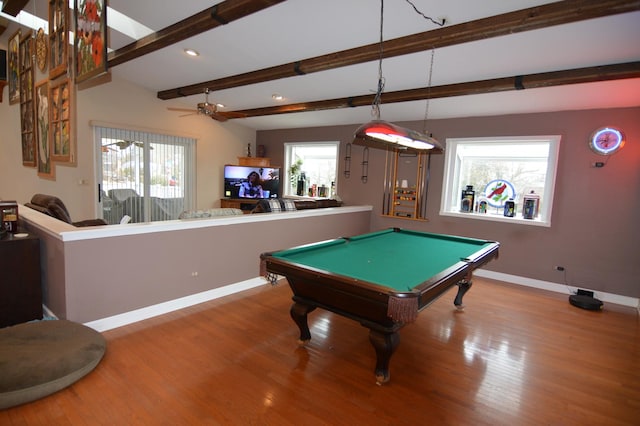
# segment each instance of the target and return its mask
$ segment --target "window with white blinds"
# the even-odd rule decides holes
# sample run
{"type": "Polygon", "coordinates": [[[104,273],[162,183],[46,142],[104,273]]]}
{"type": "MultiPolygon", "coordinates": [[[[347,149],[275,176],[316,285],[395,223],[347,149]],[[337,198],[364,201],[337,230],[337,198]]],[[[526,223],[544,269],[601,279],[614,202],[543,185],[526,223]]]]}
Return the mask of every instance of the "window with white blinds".
{"type": "Polygon", "coordinates": [[[195,208],[195,139],[191,138],[99,126],[94,126],[96,144],[98,153],[98,181],[100,185],[100,209],[105,220],[110,224],[124,223],[128,222],[135,223],[177,219],[182,211],[195,208]]]}

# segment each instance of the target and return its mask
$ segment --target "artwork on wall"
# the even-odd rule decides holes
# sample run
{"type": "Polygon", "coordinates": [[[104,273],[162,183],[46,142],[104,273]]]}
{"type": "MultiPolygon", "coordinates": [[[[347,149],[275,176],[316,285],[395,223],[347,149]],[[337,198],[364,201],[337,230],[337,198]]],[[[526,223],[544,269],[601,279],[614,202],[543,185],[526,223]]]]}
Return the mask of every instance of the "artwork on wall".
{"type": "Polygon", "coordinates": [[[74,149],[72,142],[72,121],[72,90],[69,79],[66,78],[59,81],[49,83],[49,103],[50,115],[51,159],[56,162],[68,163],[72,162],[74,149]]]}
{"type": "Polygon", "coordinates": [[[100,75],[107,71],[107,26],[106,22],[107,0],[74,0],[74,6],[75,26],[76,30],[74,43],[75,53],[75,67],[76,83],[81,82],[100,75]]]}
{"type": "Polygon", "coordinates": [[[35,148],[35,128],[34,130],[35,113],[33,96],[34,92],[33,48],[33,44],[32,31],[28,31],[20,40],[19,49],[20,110],[21,124],[22,160],[24,166],[32,167],[36,167],[36,158],[37,152],[35,148]]]}
{"type": "Polygon", "coordinates": [[[39,28],[36,34],[35,44],[36,56],[36,64],[39,70],[44,73],[48,70],[48,38],[43,28],[39,28]]]}
{"type": "Polygon", "coordinates": [[[20,102],[20,94],[19,55],[19,48],[21,33],[19,28],[8,40],[8,69],[9,91],[9,104],[15,104],[20,102]]]}
{"type": "Polygon", "coordinates": [[[68,58],[69,54],[68,50],[69,40],[68,42],[69,22],[69,17],[68,0],[49,0],[49,78],[53,79],[66,73],[68,68],[68,58]]]}
{"type": "Polygon", "coordinates": [[[55,178],[54,170],[54,165],[51,159],[50,117],[49,98],[49,82],[46,80],[37,84],[35,88],[35,103],[36,111],[35,115],[36,119],[36,137],[38,173],[40,177],[51,179],[55,178]]]}

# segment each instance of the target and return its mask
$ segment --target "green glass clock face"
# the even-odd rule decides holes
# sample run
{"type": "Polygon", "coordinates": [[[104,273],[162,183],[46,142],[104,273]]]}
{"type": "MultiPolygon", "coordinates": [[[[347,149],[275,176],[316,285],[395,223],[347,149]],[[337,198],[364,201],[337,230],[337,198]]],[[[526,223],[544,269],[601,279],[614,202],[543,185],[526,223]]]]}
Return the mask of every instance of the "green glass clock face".
{"type": "Polygon", "coordinates": [[[592,135],[589,144],[591,149],[598,154],[605,155],[610,155],[618,151],[624,144],[624,135],[620,130],[610,127],[606,127],[596,130],[592,135]]]}

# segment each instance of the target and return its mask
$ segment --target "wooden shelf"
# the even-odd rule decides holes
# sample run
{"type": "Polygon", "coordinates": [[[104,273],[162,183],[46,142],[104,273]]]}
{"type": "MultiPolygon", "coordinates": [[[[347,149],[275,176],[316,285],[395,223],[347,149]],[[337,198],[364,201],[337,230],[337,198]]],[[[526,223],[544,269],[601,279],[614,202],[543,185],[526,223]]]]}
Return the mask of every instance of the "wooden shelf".
{"type": "Polygon", "coordinates": [[[429,178],[428,173],[429,166],[428,153],[421,152],[414,155],[408,155],[399,151],[395,151],[394,155],[389,155],[386,160],[385,171],[385,193],[383,199],[382,215],[389,217],[425,221],[426,199],[429,178]]]}
{"type": "Polygon", "coordinates": [[[238,165],[242,166],[263,167],[271,167],[270,158],[262,157],[238,157],[238,165]]]}

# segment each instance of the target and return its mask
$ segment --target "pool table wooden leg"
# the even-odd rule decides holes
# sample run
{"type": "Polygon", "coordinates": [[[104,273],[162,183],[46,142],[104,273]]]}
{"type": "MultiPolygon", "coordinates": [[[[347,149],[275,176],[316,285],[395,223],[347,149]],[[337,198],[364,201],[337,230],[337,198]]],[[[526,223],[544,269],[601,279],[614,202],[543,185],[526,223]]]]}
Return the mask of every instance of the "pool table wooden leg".
{"type": "Polygon", "coordinates": [[[311,305],[303,304],[298,302],[294,302],[290,309],[290,313],[291,317],[298,327],[300,331],[300,337],[297,343],[302,346],[306,345],[311,339],[310,331],[308,326],[307,317],[308,313],[314,310],[316,307],[311,305]]]}
{"type": "Polygon", "coordinates": [[[375,372],[377,385],[380,385],[390,380],[389,366],[390,358],[398,346],[400,341],[400,337],[398,332],[384,333],[370,328],[369,339],[374,347],[376,354],[376,365],[375,372]]]}
{"type": "Polygon", "coordinates": [[[454,304],[458,310],[464,310],[464,305],[462,301],[463,297],[466,293],[472,286],[472,283],[468,278],[457,283],[458,291],[454,301],[454,304]]]}

